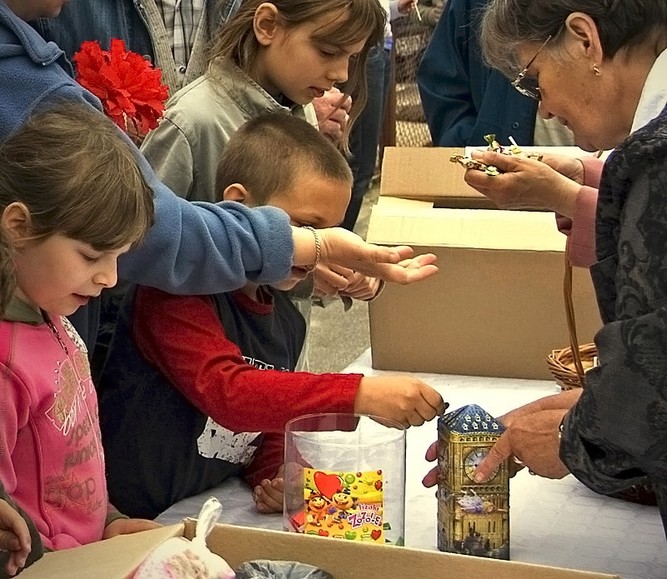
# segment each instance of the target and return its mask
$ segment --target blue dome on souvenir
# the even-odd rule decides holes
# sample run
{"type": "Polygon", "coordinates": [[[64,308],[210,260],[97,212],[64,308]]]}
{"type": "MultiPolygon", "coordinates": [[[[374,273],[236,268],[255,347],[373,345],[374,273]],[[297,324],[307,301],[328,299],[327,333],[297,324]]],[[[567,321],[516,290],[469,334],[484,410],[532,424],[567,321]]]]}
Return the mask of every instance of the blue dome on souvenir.
{"type": "Polygon", "coordinates": [[[500,434],[504,431],[504,427],[491,415],[478,405],[472,404],[459,408],[444,415],[439,418],[439,424],[446,428],[450,431],[462,434],[469,433],[479,433],[500,434]]]}

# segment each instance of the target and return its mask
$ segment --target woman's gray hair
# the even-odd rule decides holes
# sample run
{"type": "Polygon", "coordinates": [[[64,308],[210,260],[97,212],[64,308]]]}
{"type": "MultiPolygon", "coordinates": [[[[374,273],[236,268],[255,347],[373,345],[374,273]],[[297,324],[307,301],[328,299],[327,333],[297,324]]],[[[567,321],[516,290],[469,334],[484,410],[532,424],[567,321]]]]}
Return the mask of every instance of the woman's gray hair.
{"type": "Polygon", "coordinates": [[[667,2],[663,0],[490,0],[481,18],[480,43],[485,61],[490,67],[498,69],[510,78],[516,75],[526,64],[518,62],[517,47],[527,43],[540,44],[552,35],[549,48],[557,49],[559,36],[570,13],[579,12],[587,14],[595,21],[606,57],[613,57],[619,50],[635,46],[667,34],[667,2]]]}

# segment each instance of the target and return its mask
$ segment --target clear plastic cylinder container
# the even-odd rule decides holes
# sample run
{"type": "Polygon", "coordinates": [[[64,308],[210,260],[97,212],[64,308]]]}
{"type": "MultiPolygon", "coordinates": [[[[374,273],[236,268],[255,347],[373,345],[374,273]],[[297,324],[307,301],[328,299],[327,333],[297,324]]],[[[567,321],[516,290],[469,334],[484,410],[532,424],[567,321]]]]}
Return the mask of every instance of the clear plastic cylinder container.
{"type": "Polygon", "coordinates": [[[347,540],[400,545],[404,543],[406,436],[405,428],[399,424],[382,418],[358,414],[325,413],[301,416],[286,424],[285,465],[285,487],[283,517],[285,530],[347,540]]]}

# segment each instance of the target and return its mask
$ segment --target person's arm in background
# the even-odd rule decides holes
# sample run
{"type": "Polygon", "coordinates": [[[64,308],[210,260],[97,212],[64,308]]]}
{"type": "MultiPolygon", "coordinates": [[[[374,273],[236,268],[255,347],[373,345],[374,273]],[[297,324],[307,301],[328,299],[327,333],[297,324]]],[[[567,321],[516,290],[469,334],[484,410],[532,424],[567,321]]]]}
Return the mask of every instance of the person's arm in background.
{"type": "Polygon", "coordinates": [[[349,121],[349,114],[352,104],[352,100],[350,96],[342,93],[338,88],[335,87],[325,92],[322,97],[315,98],[312,102],[316,115],[320,132],[326,136],[336,144],[340,143],[349,121]]]}
{"type": "Polygon", "coordinates": [[[518,93],[499,72],[490,70],[483,64],[476,35],[478,19],[487,0],[449,0],[432,35],[417,72],[417,82],[425,114],[434,146],[468,146],[486,145],[483,136],[492,132],[500,142],[508,142],[510,135],[521,145],[532,145],[537,103],[518,93]]]}
{"type": "Polygon", "coordinates": [[[417,8],[419,11],[423,23],[432,28],[436,26],[444,10],[447,0],[419,0],[417,4],[417,8]]]}

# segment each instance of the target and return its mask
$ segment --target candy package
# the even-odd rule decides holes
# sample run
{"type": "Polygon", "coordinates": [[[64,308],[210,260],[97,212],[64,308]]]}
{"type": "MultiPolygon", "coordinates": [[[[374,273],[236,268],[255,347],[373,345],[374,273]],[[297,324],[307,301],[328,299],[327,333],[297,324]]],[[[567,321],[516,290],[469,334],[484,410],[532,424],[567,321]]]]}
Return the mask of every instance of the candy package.
{"type": "MultiPolygon", "coordinates": [[[[542,155],[538,153],[529,153],[526,155],[513,138],[509,137],[511,144],[508,148],[499,144],[496,138],[495,134],[488,134],[483,137],[488,145],[487,150],[510,156],[523,156],[538,160],[542,160],[542,155]]],[[[491,176],[495,176],[500,174],[499,169],[492,165],[488,165],[467,155],[456,154],[450,157],[450,161],[461,165],[467,169],[474,169],[482,171],[491,176]]]]}

